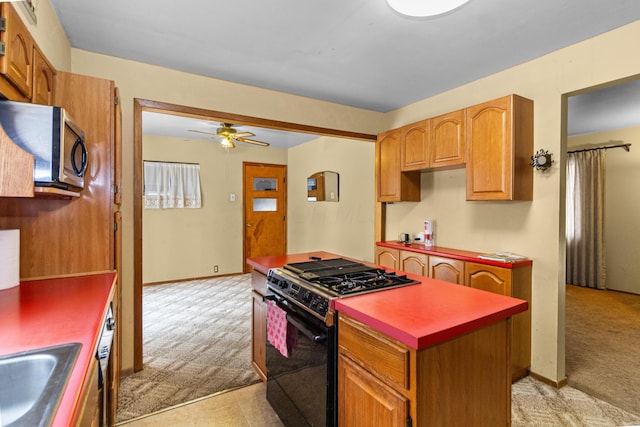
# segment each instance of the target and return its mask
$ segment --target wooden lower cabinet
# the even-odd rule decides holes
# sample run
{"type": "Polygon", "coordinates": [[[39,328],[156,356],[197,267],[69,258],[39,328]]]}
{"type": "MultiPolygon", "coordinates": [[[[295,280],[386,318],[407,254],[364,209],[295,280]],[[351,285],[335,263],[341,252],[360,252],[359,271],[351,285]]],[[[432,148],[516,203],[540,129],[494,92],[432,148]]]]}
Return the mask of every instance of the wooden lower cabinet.
{"type": "Polygon", "coordinates": [[[428,259],[429,257],[425,254],[416,252],[404,251],[399,251],[400,260],[400,264],[399,269],[403,271],[426,277],[430,276],[429,275],[428,259]]]}
{"type": "Polygon", "coordinates": [[[376,264],[390,269],[395,270],[399,269],[400,265],[400,251],[396,249],[376,246],[376,264]]]}
{"type": "Polygon", "coordinates": [[[89,375],[80,397],[80,405],[76,420],[74,424],[78,427],[99,427],[103,418],[106,414],[102,414],[101,395],[102,391],[98,388],[98,373],[99,365],[97,359],[93,358],[89,371],[89,375]]]}
{"type": "Polygon", "coordinates": [[[340,426],[500,426],[509,426],[511,419],[511,383],[509,371],[509,343],[510,319],[503,320],[420,350],[413,349],[340,312],[338,328],[338,414],[340,426]]]}
{"type": "Polygon", "coordinates": [[[514,381],[527,375],[529,371],[531,358],[531,266],[510,269],[476,263],[466,262],[465,284],[470,287],[517,298],[528,301],[529,305],[528,310],[512,317],[511,355],[511,366],[512,380],[514,381]]]}
{"type": "Polygon", "coordinates": [[[266,276],[263,274],[254,270],[252,273],[252,283],[253,287],[252,294],[252,364],[254,368],[263,381],[266,380],[266,316],[267,308],[266,303],[263,299],[266,292],[266,276]]]}
{"type": "Polygon", "coordinates": [[[463,285],[464,283],[464,261],[435,256],[429,256],[429,262],[428,277],[452,283],[463,285]]]}
{"type": "Polygon", "coordinates": [[[339,398],[338,405],[340,409],[338,415],[338,426],[367,427],[374,425],[400,427],[406,427],[409,414],[409,399],[388,386],[373,375],[341,353],[338,357],[339,398]]]}

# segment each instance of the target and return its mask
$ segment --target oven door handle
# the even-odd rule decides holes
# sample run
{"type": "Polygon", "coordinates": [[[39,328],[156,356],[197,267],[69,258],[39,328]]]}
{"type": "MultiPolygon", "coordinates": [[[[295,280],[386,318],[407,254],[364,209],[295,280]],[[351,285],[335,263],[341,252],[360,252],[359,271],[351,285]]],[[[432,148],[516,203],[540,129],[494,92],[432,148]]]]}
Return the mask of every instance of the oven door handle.
{"type": "Polygon", "coordinates": [[[289,314],[287,314],[286,317],[287,321],[291,323],[295,327],[314,342],[317,343],[322,343],[326,341],[328,337],[327,334],[316,334],[312,331],[303,325],[289,314]]]}

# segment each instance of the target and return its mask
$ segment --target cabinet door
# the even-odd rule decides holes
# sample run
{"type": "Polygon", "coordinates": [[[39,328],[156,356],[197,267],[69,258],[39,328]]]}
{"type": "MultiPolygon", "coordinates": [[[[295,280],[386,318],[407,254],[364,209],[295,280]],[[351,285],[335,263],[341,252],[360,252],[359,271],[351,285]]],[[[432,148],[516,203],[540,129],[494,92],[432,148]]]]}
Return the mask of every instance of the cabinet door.
{"type": "Polygon", "coordinates": [[[407,171],[424,169],[429,167],[429,153],[428,146],[429,140],[428,125],[429,121],[426,120],[408,125],[401,128],[401,171],[407,171]]]}
{"type": "Polygon", "coordinates": [[[494,266],[468,262],[466,265],[466,277],[465,284],[471,287],[503,295],[511,296],[511,270],[506,268],[502,268],[494,266]]]}
{"type": "Polygon", "coordinates": [[[465,162],[465,110],[459,110],[454,112],[436,117],[430,120],[430,167],[434,168],[445,167],[464,166],[465,162]]]}
{"type": "Polygon", "coordinates": [[[398,129],[381,134],[378,138],[376,145],[376,158],[378,165],[378,200],[382,202],[387,201],[398,201],[400,193],[400,133],[398,129]]]}
{"type": "Polygon", "coordinates": [[[32,102],[35,103],[45,105],[54,105],[54,87],[55,69],[47,60],[43,53],[34,44],[33,55],[33,93],[32,102]]]}
{"type": "Polygon", "coordinates": [[[533,153],[533,101],[515,95],[505,97],[468,108],[466,117],[467,183],[466,188],[467,200],[532,200],[533,190],[533,173],[529,163],[530,157],[533,153]]]}
{"type": "Polygon", "coordinates": [[[464,284],[464,261],[434,256],[429,256],[429,277],[436,279],[458,284],[464,284]]]}
{"type": "Polygon", "coordinates": [[[266,303],[262,300],[262,296],[253,290],[252,295],[253,306],[252,309],[252,363],[256,371],[264,381],[266,378],[266,316],[267,310],[266,303]]]}
{"type": "Polygon", "coordinates": [[[376,248],[376,264],[390,269],[395,270],[399,269],[399,250],[378,246],[376,248]]]}
{"type": "Polygon", "coordinates": [[[5,43],[5,55],[0,58],[0,71],[18,90],[26,99],[31,99],[32,91],[32,78],[33,66],[32,62],[33,48],[33,39],[11,3],[2,3],[2,15],[6,20],[6,30],[0,33],[0,40],[5,43]]]}
{"type": "Polygon", "coordinates": [[[379,135],[376,146],[377,193],[379,202],[419,201],[420,197],[420,172],[416,171],[401,173],[401,164],[400,129],[395,129],[379,135]]]}
{"type": "Polygon", "coordinates": [[[419,253],[407,251],[400,251],[400,270],[411,273],[426,277],[428,277],[428,255],[419,253]]]}
{"type": "Polygon", "coordinates": [[[379,380],[370,373],[354,363],[344,355],[339,354],[338,359],[338,405],[338,425],[354,427],[386,426],[393,427],[406,427],[409,414],[409,399],[394,390],[379,380]]]}

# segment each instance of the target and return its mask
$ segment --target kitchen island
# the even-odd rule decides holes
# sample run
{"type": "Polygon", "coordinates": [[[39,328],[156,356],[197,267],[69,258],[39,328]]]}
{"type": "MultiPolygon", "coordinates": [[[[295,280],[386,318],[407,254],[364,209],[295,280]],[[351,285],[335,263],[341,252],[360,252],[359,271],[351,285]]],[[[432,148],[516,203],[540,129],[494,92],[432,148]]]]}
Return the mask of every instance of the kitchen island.
{"type": "MultiPolygon", "coordinates": [[[[510,343],[511,316],[527,310],[529,304],[525,301],[485,291],[409,274],[419,284],[332,300],[333,307],[338,313],[338,409],[339,425],[371,425],[374,416],[378,425],[438,425],[509,425],[511,408],[510,343]]],[[[264,283],[264,275],[268,270],[288,263],[308,260],[310,256],[325,258],[340,257],[325,251],[276,257],[253,258],[247,261],[254,267],[254,286],[264,283]]],[[[264,328],[264,323],[256,325],[254,309],[254,328],[264,328]]]]}
{"type": "Polygon", "coordinates": [[[103,322],[114,293],[116,276],[115,272],[100,274],[41,280],[25,281],[18,286],[0,291],[0,356],[2,356],[70,343],[77,343],[81,345],[53,419],[51,426],[88,425],[100,409],[97,405],[98,396],[96,349],[103,322]]]}

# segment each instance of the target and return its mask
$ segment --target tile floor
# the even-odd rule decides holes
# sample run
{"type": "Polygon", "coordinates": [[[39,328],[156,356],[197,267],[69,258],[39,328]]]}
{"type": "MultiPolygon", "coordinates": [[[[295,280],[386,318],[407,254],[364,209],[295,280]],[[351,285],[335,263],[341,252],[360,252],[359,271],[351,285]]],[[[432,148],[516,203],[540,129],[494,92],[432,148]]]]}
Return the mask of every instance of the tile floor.
{"type": "Polygon", "coordinates": [[[279,427],[283,425],[266,400],[265,383],[258,383],[247,387],[205,398],[160,412],[118,424],[118,426],[135,427],[179,426],[200,427],[218,426],[223,427],[279,427]]]}

